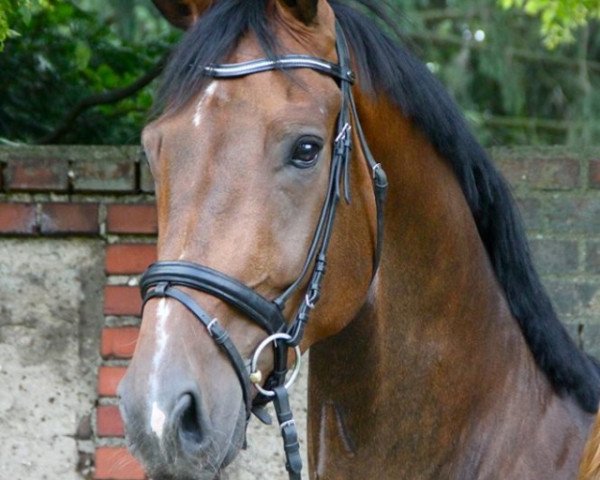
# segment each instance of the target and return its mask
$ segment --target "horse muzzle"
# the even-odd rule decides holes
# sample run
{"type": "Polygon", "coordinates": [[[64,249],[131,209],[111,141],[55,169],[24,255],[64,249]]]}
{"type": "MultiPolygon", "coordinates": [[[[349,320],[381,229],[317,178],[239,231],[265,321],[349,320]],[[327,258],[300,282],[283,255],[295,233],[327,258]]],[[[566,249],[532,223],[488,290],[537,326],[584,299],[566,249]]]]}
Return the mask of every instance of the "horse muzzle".
{"type": "MultiPolygon", "coordinates": [[[[185,352],[191,347],[185,343],[188,338],[194,338],[194,347],[209,359],[214,355],[223,356],[208,338],[198,343],[194,331],[190,331],[189,318],[171,313],[169,322],[177,324],[168,337],[162,337],[160,312],[162,307],[159,303],[157,318],[149,318],[149,323],[157,322],[140,347],[119,387],[120,406],[130,450],[142,463],[153,479],[169,479],[212,480],[225,465],[231,461],[243,445],[246,422],[246,411],[240,386],[231,367],[225,359],[206,362],[212,366],[210,372],[198,364],[191,364],[185,352]],[[146,347],[155,351],[151,358],[144,354],[146,347]]],[[[189,355],[199,354],[194,350],[189,355]]]]}

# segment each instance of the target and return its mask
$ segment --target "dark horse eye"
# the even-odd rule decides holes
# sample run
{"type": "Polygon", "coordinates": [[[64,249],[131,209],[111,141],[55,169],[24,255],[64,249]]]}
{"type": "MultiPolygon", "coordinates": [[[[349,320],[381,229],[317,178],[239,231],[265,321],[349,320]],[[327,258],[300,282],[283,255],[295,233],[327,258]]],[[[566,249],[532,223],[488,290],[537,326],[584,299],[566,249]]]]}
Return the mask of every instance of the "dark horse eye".
{"type": "Polygon", "coordinates": [[[307,168],[315,164],[322,149],[322,142],[313,138],[302,138],[297,142],[292,155],[292,161],[294,165],[300,168],[307,168]]]}

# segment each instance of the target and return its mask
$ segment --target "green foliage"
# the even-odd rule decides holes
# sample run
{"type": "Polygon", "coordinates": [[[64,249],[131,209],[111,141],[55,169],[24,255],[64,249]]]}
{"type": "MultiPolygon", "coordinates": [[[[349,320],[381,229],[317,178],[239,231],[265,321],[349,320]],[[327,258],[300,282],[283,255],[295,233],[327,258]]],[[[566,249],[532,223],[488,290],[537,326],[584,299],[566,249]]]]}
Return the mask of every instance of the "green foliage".
{"type": "MultiPolygon", "coordinates": [[[[600,144],[600,30],[596,21],[571,32],[576,41],[548,51],[539,40],[542,19],[515,9],[504,10],[497,5],[500,0],[390,0],[404,12],[397,22],[407,41],[412,43],[417,54],[452,93],[482,142],[487,145],[504,144],[600,144]]],[[[127,86],[146,74],[177,41],[177,36],[159,16],[148,0],[0,0],[0,19],[7,19],[14,34],[6,39],[4,52],[0,52],[0,140],[33,143],[46,136],[62,123],[65,117],[81,100],[98,93],[127,86]]],[[[154,84],[117,103],[95,107],[85,111],[59,141],[63,143],[137,143],[152,102],[154,84]]],[[[515,5],[542,4],[551,0],[501,0],[515,5]]],[[[591,10],[597,0],[583,0],[578,3],[591,10]]],[[[576,0],[552,0],[556,4],[574,5],[576,0]]],[[[555,18],[568,18],[561,9],[555,18]]]]}
{"type": "Polygon", "coordinates": [[[13,17],[18,9],[19,0],[0,0],[0,51],[2,50],[5,39],[12,33],[9,26],[9,22],[13,17]]]}
{"type": "Polygon", "coordinates": [[[562,43],[571,43],[575,41],[574,30],[586,24],[589,20],[600,18],[600,0],[499,0],[501,5],[506,9],[511,8],[520,8],[530,15],[541,17],[541,31],[546,45],[550,48],[554,48],[562,43]]]}
{"type": "Polygon", "coordinates": [[[401,29],[418,54],[454,96],[476,132],[478,139],[486,145],[539,144],[567,144],[576,145],[600,143],[600,35],[597,23],[593,22],[575,33],[575,43],[560,45],[550,52],[540,41],[540,20],[516,9],[506,10],[498,7],[498,0],[482,0],[475,2],[468,0],[394,0],[404,13],[401,29]]]}
{"type": "MultiPolygon", "coordinates": [[[[117,10],[115,1],[98,1],[36,0],[35,4],[19,0],[21,7],[30,6],[13,17],[13,27],[20,35],[6,40],[4,53],[0,57],[0,136],[11,141],[33,142],[45,136],[60,124],[66,114],[80,101],[90,95],[129,85],[153,67],[175,41],[174,34],[158,16],[149,1],[128,1],[127,12],[117,10]],[[135,32],[126,32],[124,15],[129,15],[136,27],[135,32]]],[[[115,104],[96,107],[85,112],[60,142],[67,143],[134,143],[138,141],[140,127],[145,121],[152,102],[152,89],[146,89],[115,104]]]]}
{"type": "Polygon", "coordinates": [[[16,16],[19,17],[26,23],[28,22],[33,11],[37,11],[49,8],[49,0],[0,0],[0,52],[3,48],[3,44],[7,37],[12,36],[17,36],[18,32],[10,28],[16,16]]]}

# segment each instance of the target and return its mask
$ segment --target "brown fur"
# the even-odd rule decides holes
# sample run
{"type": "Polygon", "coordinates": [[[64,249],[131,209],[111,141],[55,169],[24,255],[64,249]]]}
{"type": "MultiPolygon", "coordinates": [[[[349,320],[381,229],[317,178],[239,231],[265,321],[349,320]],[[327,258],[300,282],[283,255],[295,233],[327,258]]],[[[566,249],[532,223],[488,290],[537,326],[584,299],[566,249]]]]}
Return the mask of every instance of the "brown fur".
{"type": "Polygon", "coordinates": [[[193,25],[206,9],[212,5],[214,0],[152,0],[155,5],[166,19],[175,26],[182,29],[186,29],[193,25]]]}

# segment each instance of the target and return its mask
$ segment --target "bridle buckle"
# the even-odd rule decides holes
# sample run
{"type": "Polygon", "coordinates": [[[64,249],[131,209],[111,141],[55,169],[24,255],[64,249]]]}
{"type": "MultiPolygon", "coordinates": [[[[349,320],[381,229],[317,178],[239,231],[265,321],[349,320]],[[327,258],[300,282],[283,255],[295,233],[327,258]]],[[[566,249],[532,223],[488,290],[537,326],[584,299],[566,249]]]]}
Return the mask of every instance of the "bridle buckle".
{"type": "Polygon", "coordinates": [[[350,124],[349,123],[345,123],[343,127],[337,136],[334,141],[337,144],[344,140],[351,130],[352,128],[350,124]]]}

